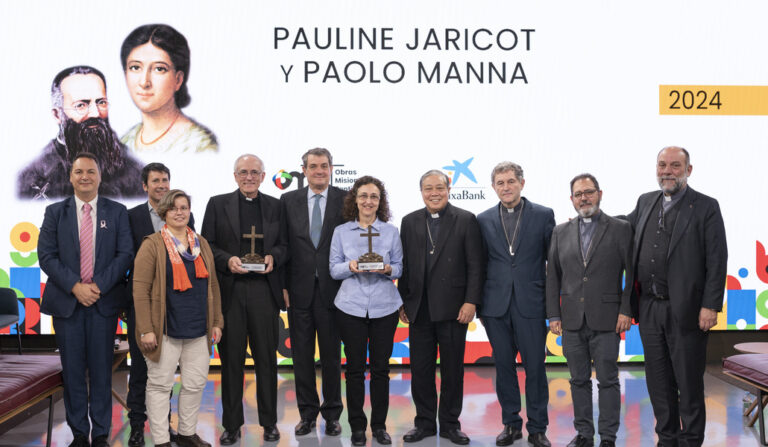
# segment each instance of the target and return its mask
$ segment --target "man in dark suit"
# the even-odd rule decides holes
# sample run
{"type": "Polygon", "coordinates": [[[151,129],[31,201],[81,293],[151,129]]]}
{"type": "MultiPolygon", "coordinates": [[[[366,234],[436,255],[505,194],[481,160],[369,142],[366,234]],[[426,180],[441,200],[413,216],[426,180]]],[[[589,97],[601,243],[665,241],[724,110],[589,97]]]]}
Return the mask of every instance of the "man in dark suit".
{"type": "Polygon", "coordinates": [[[688,151],[680,147],[670,146],[661,150],[657,157],[656,174],[661,190],[642,194],[628,219],[634,228],[635,285],[632,297],[644,348],[647,385],[656,420],[656,429],[660,446],[699,446],[703,443],[706,419],[703,376],[705,369],[708,330],[717,323],[717,314],[722,307],[727,265],[727,248],[724,224],[717,201],[694,190],[686,184],[692,170],[688,151]]]}
{"type": "MultiPolygon", "coordinates": [[[[130,447],[144,446],[144,428],[147,418],[145,401],[147,377],[147,366],[135,337],[135,316],[132,295],[132,274],[127,286],[128,316],[127,324],[128,328],[127,336],[131,357],[128,394],[126,400],[129,410],[128,416],[130,421],[131,431],[128,443],[130,447]]],[[[159,231],[165,223],[157,213],[157,207],[160,201],[170,189],[170,170],[161,163],[149,163],[141,170],[141,179],[143,188],[147,195],[148,201],[128,210],[128,214],[133,240],[134,253],[137,253],[145,237],[159,231]]],[[[171,441],[176,442],[176,431],[169,427],[171,434],[171,441]]],[[[190,215],[189,225],[194,231],[194,217],[190,215]]]]}
{"type": "Polygon", "coordinates": [[[600,209],[602,194],[597,179],[590,174],[580,174],[571,181],[571,199],[579,217],[556,227],[552,236],[547,265],[547,314],[551,331],[556,335],[562,335],[562,345],[571,376],[570,382],[574,413],[574,424],[577,434],[567,447],[590,447],[594,445],[594,428],[592,398],[591,366],[594,362],[599,387],[599,421],[600,447],[614,447],[620,420],[621,396],[618,363],[620,333],[629,329],[631,324],[630,296],[631,292],[632,229],[628,223],[604,214],[600,209]],[[621,289],[625,270],[630,276],[627,286],[621,289]]]}
{"type": "Polygon", "coordinates": [[[496,391],[502,410],[503,431],[496,437],[496,444],[502,446],[511,444],[522,437],[521,399],[516,369],[516,358],[519,351],[526,373],[525,385],[528,441],[536,447],[549,447],[550,443],[545,434],[548,424],[547,408],[549,396],[545,367],[546,344],[545,281],[546,257],[555,223],[553,210],[533,203],[520,195],[525,184],[523,169],[515,163],[501,162],[492,170],[492,183],[500,203],[480,214],[478,219],[487,253],[487,273],[479,314],[492,347],[496,370],[496,391]]]}
{"type": "Polygon", "coordinates": [[[94,447],[108,446],[111,421],[111,384],[114,335],[116,331],[118,309],[122,308],[125,294],[125,275],[132,259],[131,236],[126,208],[121,204],[98,196],[101,175],[96,157],[89,153],[79,153],[72,163],[70,178],[74,191],[74,196],[47,207],[38,242],[38,252],[40,267],[48,277],[41,304],[41,312],[51,315],[62,362],[66,419],[75,437],[70,446],[78,447],[89,446],[89,434],[94,447]]]}
{"type": "Polygon", "coordinates": [[[276,256],[279,265],[286,265],[283,291],[288,312],[291,345],[298,407],[301,419],[295,428],[295,434],[299,436],[306,435],[314,429],[319,412],[326,421],[325,434],[337,436],[342,432],[338,420],[343,409],[341,398],[341,349],[339,332],[334,326],[334,299],[341,283],[330,277],[329,266],[330,244],[335,227],[343,223],[342,210],[345,191],[330,185],[332,157],[328,149],[316,148],[308,151],[302,157],[302,169],[309,186],[282,195],[281,246],[276,256]],[[317,336],[320,357],[323,401],[321,406],[316,389],[315,356],[315,340],[317,336]]]}
{"type": "Polygon", "coordinates": [[[279,273],[275,268],[272,252],[279,235],[280,209],[278,200],[258,191],[265,176],[263,161],[255,155],[245,154],[237,158],[234,168],[234,178],[239,188],[233,192],[212,197],[207,204],[201,233],[210,243],[214,256],[220,285],[225,326],[219,347],[222,369],[222,401],[224,433],[220,437],[221,445],[234,444],[240,436],[240,428],[244,423],[242,396],[246,350],[249,344],[256,372],[258,416],[260,425],[264,428],[264,441],[277,441],[281,437],[277,428],[277,352],[280,309],[284,307],[280,284],[279,273]],[[251,252],[252,240],[255,245],[255,252],[264,256],[265,270],[260,272],[245,270],[241,257],[251,252]],[[245,235],[262,237],[248,240],[245,235]]]}
{"type": "Polygon", "coordinates": [[[416,409],[415,427],[404,435],[404,442],[416,442],[437,433],[436,418],[439,422],[439,435],[463,446],[471,440],[461,429],[459,418],[462,409],[465,341],[468,324],[473,318],[482,293],[484,270],[481,234],[474,214],[448,204],[450,180],[442,171],[430,170],[420,178],[421,195],[426,206],[403,217],[401,228],[401,236],[404,253],[403,260],[403,273],[398,284],[403,303],[400,313],[401,320],[409,325],[410,364],[412,373],[411,390],[416,409]],[[435,383],[436,362],[438,346],[440,351],[441,385],[439,407],[435,383]]]}

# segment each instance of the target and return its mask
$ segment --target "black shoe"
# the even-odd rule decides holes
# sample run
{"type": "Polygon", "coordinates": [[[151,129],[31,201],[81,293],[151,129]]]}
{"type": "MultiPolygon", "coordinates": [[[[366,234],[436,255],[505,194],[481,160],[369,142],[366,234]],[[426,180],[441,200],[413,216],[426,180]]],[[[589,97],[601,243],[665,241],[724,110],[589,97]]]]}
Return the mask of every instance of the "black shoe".
{"type": "Polygon", "coordinates": [[[436,434],[436,430],[428,430],[416,427],[409,431],[403,436],[403,440],[409,443],[416,442],[420,441],[426,437],[433,436],[436,434]]]}
{"type": "Polygon", "coordinates": [[[128,445],[130,447],[143,447],[145,444],[145,440],[144,436],[143,427],[136,426],[138,427],[131,427],[130,438],[129,436],[128,445]]]}
{"type": "Polygon", "coordinates": [[[188,436],[179,434],[175,442],[177,446],[182,447],[211,447],[211,444],[203,440],[196,434],[190,435],[188,436]]]}
{"type": "Polygon", "coordinates": [[[83,435],[75,435],[74,439],[73,440],[69,445],[69,447],[90,447],[90,445],[89,441],[87,437],[83,435]]]}
{"type": "Polygon", "coordinates": [[[338,420],[335,420],[331,421],[327,421],[326,423],[325,434],[331,436],[337,436],[341,434],[342,430],[342,428],[338,420]]]}
{"type": "Polygon", "coordinates": [[[302,419],[295,427],[295,436],[301,436],[309,434],[316,426],[316,421],[312,420],[306,420],[302,419]]]}
{"type": "Polygon", "coordinates": [[[361,430],[362,431],[353,431],[351,437],[351,441],[352,445],[357,446],[365,446],[367,441],[365,431],[361,430]]]}
{"type": "Polygon", "coordinates": [[[272,425],[263,427],[264,431],[263,436],[264,441],[270,442],[274,442],[280,440],[280,434],[278,429],[276,425],[272,425]]]}
{"type": "Polygon", "coordinates": [[[453,443],[459,445],[466,445],[470,443],[470,438],[463,432],[457,428],[453,428],[446,431],[440,431],[440,437],[447,438],[453,443]]]}
{"type": "Polygon", "coordinates": [[[172,446],[171,442],[166,442],[168,443],[155,444],[155,447],[172,447],[172,446]]]}
{"type": "Polygon", "coordinates": [[[392,442],[390,435],[386,431],[385,429],[377,429],[372,431],[372,436],[377,440],[378,444],[385,445],[390,445],[392,442]]]}
{"type": "Polygon", "coordinates": [[[551,447],[551,444],[544,432],[539,432],[541,433],[529,434],[528,438],[528,442],[535,447],[551,447]]]}
{"type": "Polygon", "coordinates": [[[169,426],[169,430],[170,442],[175,443],[177,442],[178,438],[178,432],[171,427],[169,426]]]}
{"type": "Polygon", "coordinates": [[[615,447],[615,442],[613,441],[606,440],[602,440],[600,444],[599,443],[599,447],[615,447]]]}
{"type": "Polygon", "coordinates": [[[96,437],[92,440],[91,447],[109,447],[109,445],[106,434],[101,436],[96,437]]]}
{"type": "Polygon", "coordinates": [[[577,434],[567,445],[567,447],[594,447],[594,442],[592,438],[588,438],[581,435],[582,434],[577,434]]]}
{"type": "Polygon", "coordinates": [[[506,446],[514,443],[514,441],[522,438],[522,433],[521,429],[512,427],[511,425],[505,425],[504,429],[501,432],[496,438],[496,446],[506,446]]]}
{"type": "Polygon", "coordinates": [[[225,430],[223,434],[219,438],[221,445],[231,445],[235,443],[241,436],[239,428],[236,430],[225,430]]]}

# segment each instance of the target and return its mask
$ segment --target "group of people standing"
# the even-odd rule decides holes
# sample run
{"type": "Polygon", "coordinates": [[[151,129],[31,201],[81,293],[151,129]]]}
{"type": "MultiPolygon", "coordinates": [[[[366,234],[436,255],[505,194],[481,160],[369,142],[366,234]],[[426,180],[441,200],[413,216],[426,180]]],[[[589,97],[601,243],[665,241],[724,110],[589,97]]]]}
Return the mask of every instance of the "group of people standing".
{"type": "Polygon", "coordinates": [[[391,224],[387,191],[382,180],[361,176],[347,192],[330,185],[333,160],[328,149],[309,149],[301,159],[307,187],[283,194],[279,200],[258,191],[265,176],[264,163],[252,153],[238,156],[233,169],[237,190],[210,198],[199,234],[195,232],[187,193],[170,189],[170,170],[156,162],[142,170],[142,185],[149,199],[131,210],[98,194],[101,175],[98,157],[86,152],[76,155],[69,175],[75,196],[47,207],[37,247],[42,270],[49,276],[40,311],[52,315],[63,364],[67,420],[74,434],[73,446],[108,446],[112,345],[119,309],[127,306],[132,357],[129,391],[130,446],[144,445],[144,424],[148,417],[155,446],[208,446],[196,433],[197,417],[213,344],[218,343],[222,369],[222,446],[237,443],[245,420],[242,399],[245,355],[249,346],[256,371],[258,416],[265,442],[281,439],[277,425],[277,347],[280,310],[287,310],[299,416],[294,432],[297,438],[315,431],[318,415],[323,417],[326,436],[341,435],[341,341],[346,355],[346,398],[352,445],[366,445],[366,428],[380,445],[393,443],[386,426],[389,397],[389,363],[398,319],[409,325],[411,391],[416,409],[414,427],[402,436],[407,444],[438,434],[461,446],[471,441],[461,428],[464,351],[468,323],[478,316],[492,345],[503,428],[495,443],[503,447],[522,437],[521,397],[516,370],[518,352],[524,365],[528,442],[535,447],[548,447],[548,389],[545,367],[547,327],[561,338],[571,377],[576,435],[568,446],[593,446],[591,364],[597,369],[600,446],[614,446],[620,419],[620,389],[617,363],[620,335],[638,320],[645,351],[646,376],[660,445],[702,445],[705,422],[703,379],[707,334],[722,306],[727,257],[724,226],[716,200],[694,191],[686,182],[693,169],[686,149],[668,146],[657,155],[656,172],[661,190],[641,195],[634,212],[616,219],[601,212],[599,180],[589,174],[579,174],[570,182],[570,196],[578,217],[555,227],[554,212],[521,196],[525,181],[521,166],[503,161],[490,175],[500,203],[476,216],[449,203],[450,179],[440,170],[427,171],[418,182],[425,207],[404,216],[399,230],[391,224]],[[169,428],[169,402],[177,364],[181,370],[178,434],[169,428]],[[263,254],[264,271],[251,271],[241,258],[248,252],[263,254]],[[367,357],[370,365],[371,423],[363,410],[367,357]],[[315,339],[320,352],[322,403],[316,388],[315,339]],[[441,375],[439,400],[436,379],[438,351],[441,375]],[[378,254],[378,266],[362,265],[378,254]]]}

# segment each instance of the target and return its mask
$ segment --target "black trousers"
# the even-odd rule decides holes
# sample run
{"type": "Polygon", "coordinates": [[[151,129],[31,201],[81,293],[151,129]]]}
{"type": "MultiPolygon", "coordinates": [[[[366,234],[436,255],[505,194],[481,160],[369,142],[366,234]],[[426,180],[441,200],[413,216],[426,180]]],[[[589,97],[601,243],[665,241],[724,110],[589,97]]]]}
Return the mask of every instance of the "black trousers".
{"type": "Polygon", "coordinates": [[[389,361],[393,348],[393,340],[398,320],[398,313],[396,312],[384,317],[370,319],[353,316],[337,309],[336,317],[347,362],[345,371],[348,418],[352,431],[361,431],[367,428],[367,420],[363,409],[365,398],[365,380],[366,358],[370,359],[371,376],[370,380],[371,430],[385,429],[389,403],[389,361]]]}
{"type": "Polygon", "coordinates": [[[279,311],[272,297],[266,279],[238,278],[234,283],[230,304],[224,316],[225,321],[222,339],[218,345],[222,368],[222,424],[226,430],[237,431],[244,423],[243,405],[244,367],[246,351],[249,346],[254,363],[256,378],[256,391],[259,422],[261,426],[275,425],[277,421],[277,364],[276,353],[278,341],[279,321],[279,311]]]}
{"type": "Polygon", "coordinates": [[[335,308],[323,305],[320,295],[318,282],[315,278],[313,298],[309,308],[301,309],[291,306],[288,310],[290,338],[298,407],[301,420],[315,420],[319,412],[328,421],[335,421],[339,419],[343,409],[341,398],[341,347],[340,337],[334,321],[335,308]],[[323,402],[320,406],[316,385],[315,358],[315,342],[316,338],[319,349],[322,380],[323,402]]]}
{"type": "Polygon", "coordinates": [[[429,320],[428,313],[419,311],[418,315],[426,314],[426,317],[418,317],[409,327],[410,362],[412,375],[411,389],[416,409],[415,426],[427,430],[436,430],[436,415],[439,422],[441,431],[460,429],[459,417],[461,413],[463,402],[463,387],[465,342],[468,325],[459,323],[455,320],[433,322],[429,320]],[[441,381],[439,407],[435,381],[436,364],[439,345],[441,381]]]}
{"type": "Polygon", "coordinates": [[[707,333],[697,329],[682,329],[673,318],[668,301],[641,296],[639,328],[645,355],[646,382],[656,421],[656,432],[659,438],[659,446],[701,446],[704,439],[706,416],[703,376],[705,372],[707,333]]]}
{"type": "MultiPolygon", "coordinates": [[[[145,399],[146,395],[147,373],[147,366],[144,358],[139,348],[135,335],[135,310],[131,304],[128,315],[127,328],[127,338],[131,359],[131,363],[129,371],[128,392],[126,402],[129,409],[128,418],[132,429],[143,430],[147,419],[145,399]]],[[[173,395],[173,389],[171,389],[169,400],[173,395]]],[[[172,415],[169,410],[169,422],[172,415]]]]}

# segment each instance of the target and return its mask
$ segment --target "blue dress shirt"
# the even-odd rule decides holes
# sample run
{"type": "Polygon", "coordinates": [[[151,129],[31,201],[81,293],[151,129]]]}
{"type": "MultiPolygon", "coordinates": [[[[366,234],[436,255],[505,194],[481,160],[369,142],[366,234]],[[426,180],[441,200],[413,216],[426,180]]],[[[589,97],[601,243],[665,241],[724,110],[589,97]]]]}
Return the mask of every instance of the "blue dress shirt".
{"type": "Polygon", "coordinates": [[[381,235],[373,238],[373,251],[383,257],[384,263],[391,265],[392,271],[390,275],[369,272],[361,273],[350,272],[349,263],[368,252],[368,239],[360,236],[368,230],[363,229],[357,221],[344,223],[335,228],[330,249],[330,275],[335,279],[343,281],[334,302],[338,309],[350,315],[359,317],[380,318],[391,314],[398,310],[402,304],[402,299],[392,280],[401,277],[403,252],[397,227],[376,219],[372,226],[372,230],[381,235]]]}

